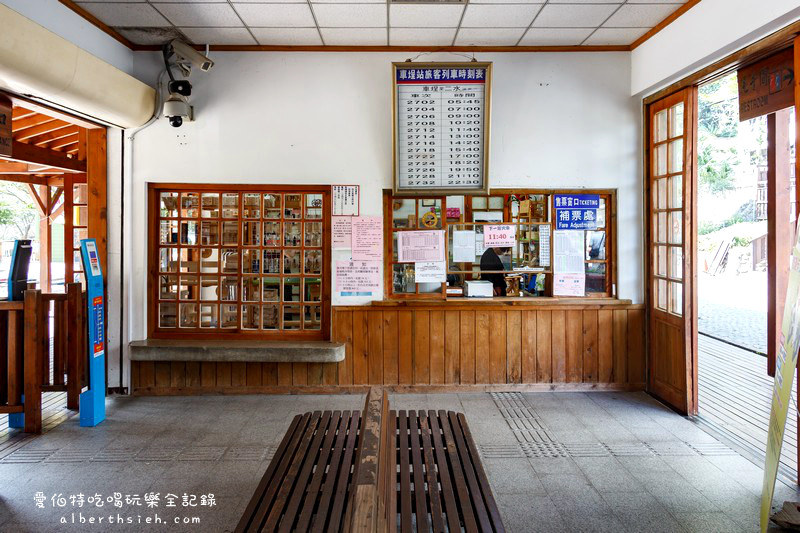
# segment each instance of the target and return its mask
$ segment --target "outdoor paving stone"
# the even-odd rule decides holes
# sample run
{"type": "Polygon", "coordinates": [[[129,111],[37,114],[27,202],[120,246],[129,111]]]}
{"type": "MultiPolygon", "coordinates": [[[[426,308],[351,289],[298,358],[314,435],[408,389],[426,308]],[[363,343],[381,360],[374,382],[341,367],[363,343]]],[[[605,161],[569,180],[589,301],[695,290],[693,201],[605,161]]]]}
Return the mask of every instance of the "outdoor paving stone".
{"type": "Polygon", "coordinates": [[[737,533],[746,531],[741,525],[736,523],[723,513],[681,513],[676,515],[677,520],[681,523],[688,532],[693,533],[737,533]]]}
{"type": "Polygon", "coordinates": [[[558,511],[549,497],[524,494],[503,494],[496,498],[504,524],[508,530],[514,533],[558,533],[575,531],[572,527],[566,523],[562,514],[558,511]]]}
{"type": "Polygon", "coordinates": [[[582,533],[622,533],[633,532],[621,520],[612,514],[587,514],[583,508],[577,507],[574,512],[570,514],[566,514],[566,520],[571,526],[573,531],[578,531],[582,533]]]}
{"type": "Polygon", "coordinates": [[[539,478],[546,491],[555,499],[566,493],[576,493],[580,491],[592,491],[594,490],[586,477],[582,475],[567,474],[565,475],[552,474],[541,476],[539,478]]]}
{"type": "Polygon", "coordinates": [[[639,533],[685,533],[685,528],[677,521],[673,515],[666,511],[660,509],[656,510],[648,509],[633,509],[629,510],[621,510],[615,511],[615,515],[626,530],[639,533]]]}
{"type": "Polygon", "coordinates": [[[681,487],[663,487],[659,489],[649,487],[648,491],[671,513],[675,513],[719,511],[716,505],[715,505],[699,491],[690,486],[685,486],[681,487]]]}
{"type": "Polygon", "coordinates": [[[573,459],[568,457],[551,458],[528,458],[529,464],[531,464],[538,476],[551,475],[566,475],[570,474],[579,475],[583,473],[573,459]]]}
{"type": "Polygon", "coordinates": [[[500,493],[523,493],[543,495],[547,494],[542,484],[537,477],[533,467],[524,459],[487,459],[483,461],[486,472],[493,491],[500,493]]]}

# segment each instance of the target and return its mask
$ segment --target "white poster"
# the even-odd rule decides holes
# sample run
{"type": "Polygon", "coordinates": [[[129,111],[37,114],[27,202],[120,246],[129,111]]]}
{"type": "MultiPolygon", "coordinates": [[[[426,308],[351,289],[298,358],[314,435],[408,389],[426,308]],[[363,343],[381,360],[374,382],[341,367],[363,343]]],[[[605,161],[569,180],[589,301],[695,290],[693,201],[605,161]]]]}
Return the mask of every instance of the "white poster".
{"type": "Polygon", "coordinates": [[[585,274],[584,259],[584,232],[580,230],[555,230],[553,233],[553,248],[552,253],[554,258],[553,271],[557,274],[585,274]]]}
{"type": "Polygon", "coordinates": [[[550,231],[550,225],[539,225],[539,266],[546,267],[550,265],[551,246],[550,231]]]}
{"type": "Polygon", "coordinates": [[[475,231],[471,230],[453,230],[453,241],[452,260],[457,263],[462,262],[475,262],[476,255],[475,240],[475,231]]]}
{"type": "Polygon", "coordinates": [[[332,185],[332,216],[359,216],[359,185],[332,185]]]}
{"type": "Polygon", "coordinates": [[[415,279],[416,283],[442,283],[446,281],[446,261],[431,261],[429,262],[415,262],[415,279]]]}
{"type": "Polygon", "coordinates": [[[444,231],[438,230],[432,230],[428,231],[406,231],[398,232],[398,262],[418,262],[441,261],[445,261],[444,252],[445,247],[444,240],[444,231]]]}

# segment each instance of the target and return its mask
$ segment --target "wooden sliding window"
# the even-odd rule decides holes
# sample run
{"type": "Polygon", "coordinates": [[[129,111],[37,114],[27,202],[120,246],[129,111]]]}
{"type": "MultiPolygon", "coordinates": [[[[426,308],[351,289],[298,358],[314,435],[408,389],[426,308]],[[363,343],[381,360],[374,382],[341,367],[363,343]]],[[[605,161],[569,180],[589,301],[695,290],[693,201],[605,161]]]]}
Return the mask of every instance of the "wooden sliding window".
{"type": "Polygon", "coordinates": [[[150,206],[151,210],[149,304],[151,335],[162,338],[195,336],[204,333],[227,338],[242,335],[273,339],[289,336],[316,339],[328,338],[330,309],[329,264],[330,187],[291,188],[271,187],[169,186],[151,185],[150,206]]]}

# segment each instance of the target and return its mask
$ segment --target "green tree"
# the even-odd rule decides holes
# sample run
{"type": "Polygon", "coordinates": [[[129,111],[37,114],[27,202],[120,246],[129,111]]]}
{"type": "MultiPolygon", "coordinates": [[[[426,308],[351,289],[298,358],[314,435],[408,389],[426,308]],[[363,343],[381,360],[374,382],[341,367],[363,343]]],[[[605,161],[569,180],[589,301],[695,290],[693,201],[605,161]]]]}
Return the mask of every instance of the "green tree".
{"type": "Polygon", "coordinates": [[[0,234],[3,239],[27,239],[32,238],[35,224],[39,215],[25,184],[10,182],[0,182],[0,234]]]}
{"type": "Polygon", "coordinates": [[[717,147],[710,143],[703,143],[703,147],[698,156],[699,184],[706,190],[711,193],[720,193],[735,189],[734,174],[734,167],[738,161],[736,150],[733,148],[726,149],[717,147]]]}

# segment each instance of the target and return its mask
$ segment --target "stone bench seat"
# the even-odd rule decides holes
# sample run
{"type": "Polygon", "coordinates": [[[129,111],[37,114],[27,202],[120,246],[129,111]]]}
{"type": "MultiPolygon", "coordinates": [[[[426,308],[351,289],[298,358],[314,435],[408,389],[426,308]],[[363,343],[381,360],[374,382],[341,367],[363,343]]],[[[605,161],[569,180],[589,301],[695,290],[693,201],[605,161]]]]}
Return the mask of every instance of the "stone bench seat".
{"type": "Polygon", "coordinates": [[[345,357],[345,343],[321,341],[273,341],[241,340],[173,340],[149,339],[130,342],[130,360],[135,361],[173,361],[196,362],[265,362],[288,363],[335,363],[343,361],[345,357]]]}

